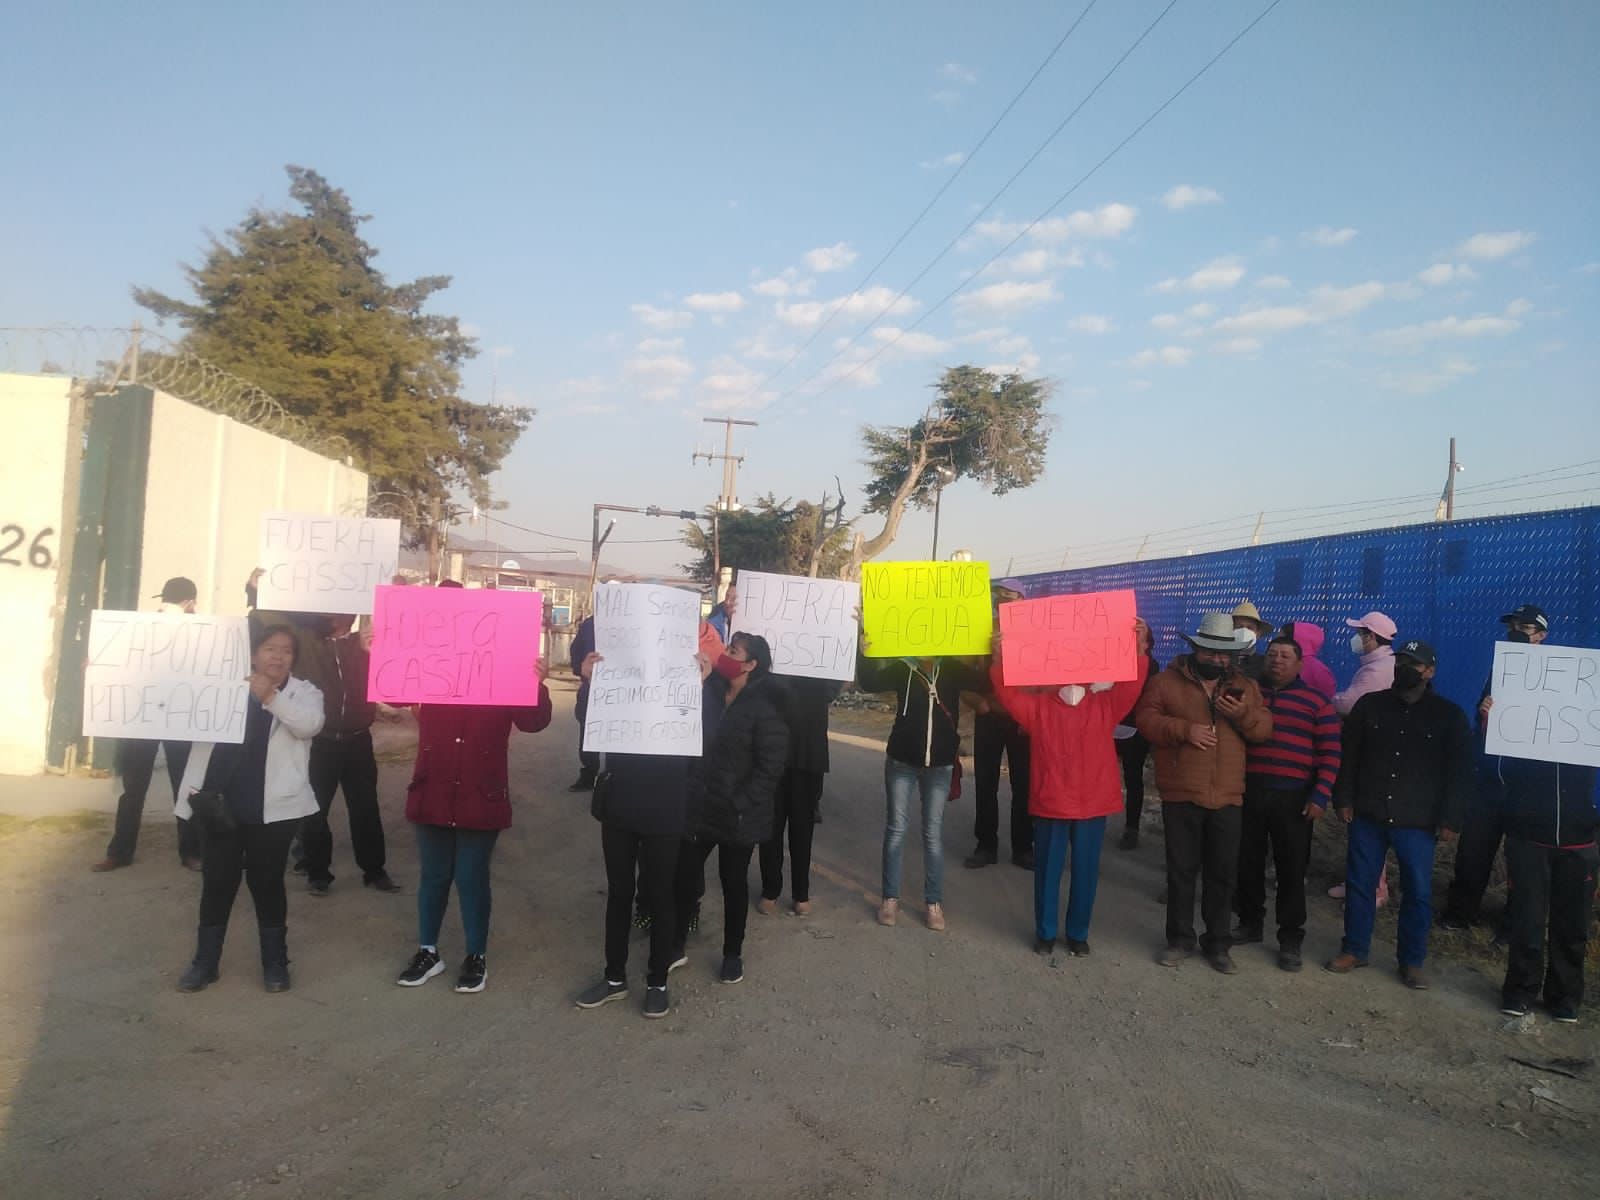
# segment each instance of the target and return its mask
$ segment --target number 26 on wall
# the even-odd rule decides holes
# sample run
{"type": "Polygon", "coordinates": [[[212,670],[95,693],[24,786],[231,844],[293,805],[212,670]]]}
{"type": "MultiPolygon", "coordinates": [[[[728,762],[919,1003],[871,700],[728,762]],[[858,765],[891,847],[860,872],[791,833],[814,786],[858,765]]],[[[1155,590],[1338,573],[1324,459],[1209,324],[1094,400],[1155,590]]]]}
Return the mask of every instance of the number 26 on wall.
{"type": "MultiPolygon", "coordinates": [[[[0,527],[0,566],[23,566],[22,548],[27,539],[26,531],[18,524],[6,524],[0,527]]],[[[54,536],[55,530],[47,527],[39,531],[28,544],[26,554],[26,565],[46,570],[53,566],[55,561],[47,540],[54,536]]]]}

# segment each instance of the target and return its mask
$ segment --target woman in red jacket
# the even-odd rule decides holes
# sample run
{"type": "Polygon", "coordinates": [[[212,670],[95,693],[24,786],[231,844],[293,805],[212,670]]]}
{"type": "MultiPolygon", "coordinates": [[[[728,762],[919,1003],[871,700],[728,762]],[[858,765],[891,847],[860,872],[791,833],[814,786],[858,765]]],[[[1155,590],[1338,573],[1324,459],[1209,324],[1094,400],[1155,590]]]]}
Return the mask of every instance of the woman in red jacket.
{"type": "MultiPolygon", "coordinates": [[[[1035,950],[1046,955],[1054,949],[1060,904],[1061,878],[1070,854],[1071,877],[1065,925],[1067,951],[1075,957],[1089,954],[1088,932],[1097,889],[1099,865],[1107,817],[1122,810],[1121,772],[1112,731],[1139,698],[1150,659],[1140,656],[1137,679],[1113,684],[1070,685],[1060,688],[1011,688],[1003,685],[998,633],[992,672],[995,697],[1029,735],[1032,754],[1029,805],[1035,828],[1035,950]]],[[[1138,645],[1144,645],[1148,634],[1143,622],[1137,621],[1138,645]]]]}
{"type": "Polygon", "coordinates": [[[453,881],[458,895],[467,947],[455,991],[480,993],[486,984],[486,952],[491,903],[489,860],[499,832],[511,825],[507,759],[511,728],[533,733],[545,729],[552,718],[551,698],[541,678],[536,707],[425,705],[418,706],[419,740],[414,773],[407,795],[406,818],[416,826],[421,876],[418,889],[419,949],[396,981],[402,986],[418,986],[445,970],[437,944],[453,881]]]}

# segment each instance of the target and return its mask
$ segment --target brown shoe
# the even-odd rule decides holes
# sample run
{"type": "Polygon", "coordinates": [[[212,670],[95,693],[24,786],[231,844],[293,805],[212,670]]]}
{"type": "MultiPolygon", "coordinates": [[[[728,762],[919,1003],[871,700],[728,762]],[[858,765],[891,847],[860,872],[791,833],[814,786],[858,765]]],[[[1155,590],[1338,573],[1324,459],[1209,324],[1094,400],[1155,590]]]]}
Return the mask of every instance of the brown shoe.
{"type": "Polygon", "coordinates": [[[793,908],[794,914],[798,917],[804,917],[810,915],[812,910],[812,906],[810,901],[795,901],[793,908]]]}
{"type": "Polygon", "coordinates": [[[777,908],[776,900],[763,897],[756,902],[756,911],[762,915],[770,916],[776,912],[777,908]]]}
{"type": "Polygon", "coordinates": [[[1343,952],[1324,963],[1324,969],[1330,973],[1341,974],[1346,974],[1369,965],[1368,960],[1359,958],[1352,954],[1343,952]]]}
{"type": "Polygon", "coordinates": [[[91,871],[99,873],[107,872],[127,867],[132,864],[128,861],[108,856],[90,866],[91,871]]]}
{"type": "Polygon", "coordinates": [[[946,930],[946,923],[941,903],[929,903],[926,907],[926,924],[931,931],[942,932],[946,930]]]}
{"type": "Polygon", "coordinates": [[[898,898],[889,897],[884,899],[877,913],[877,920],[880,925],[893,927],[896,923],[898,912],[898,898]]]}
{"type": "Polygon", "coordinates": [[[1422,966],[1408,966],[1402,965],[1399,969],[1399,978],[1404,985],[1413,990],[1428,990],[1430,985],[1422,966]]]}

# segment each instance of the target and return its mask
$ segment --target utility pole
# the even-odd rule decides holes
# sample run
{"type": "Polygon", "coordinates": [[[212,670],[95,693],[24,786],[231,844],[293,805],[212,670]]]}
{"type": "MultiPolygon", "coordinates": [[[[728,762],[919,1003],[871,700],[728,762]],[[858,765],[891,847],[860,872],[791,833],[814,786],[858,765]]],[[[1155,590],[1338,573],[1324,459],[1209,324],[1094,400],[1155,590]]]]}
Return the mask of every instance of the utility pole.
{"type": "Polygon", "coordinates": [[[759,422],[744,419],[703,417],[703,423],[722,424],[725,428],[725,448],[721,454],[697,451],[692,454],[692,463],[704,458],[708,464],[720,459],[723,464],[723,477],[722,488],[713,516],[713,597],[720,600],[721,584],[720,530],[720,514],[738,510],[737,491],[737,473],[744,460],[744,455],[733,455],[733,426],[757,427],[759,422]]]}
{"type": "Polygon", "coordinates": [[[1460,468],[1457,459],[1456,437],[1450,437],[1449,442],[1449,467],[1445,492],[1445,521],[1453,520],[1453,515],[1455,491],[1455,476],[1460,468]]]}

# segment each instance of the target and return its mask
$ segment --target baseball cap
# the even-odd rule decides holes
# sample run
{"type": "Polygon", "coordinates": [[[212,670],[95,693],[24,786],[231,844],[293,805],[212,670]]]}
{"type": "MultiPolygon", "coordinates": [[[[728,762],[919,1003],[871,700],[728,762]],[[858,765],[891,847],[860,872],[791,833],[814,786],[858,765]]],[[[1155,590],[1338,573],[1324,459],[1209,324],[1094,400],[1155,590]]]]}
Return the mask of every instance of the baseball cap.
{"type": "Polygon", "coordinates": [[[1379,611],[1372,611],[1357,619],[1346,619],[1345,624],[1352,629],[1365,629],[1382,639],[1393,641],[1397,633],[1397,625],[1391,618],[1379,611]]]}
{"type": "Polygon", "coordinates": [[[1011,577],[992,580],[991,590],[1002,589],[1012,592],[1019,596],[1026,596],[1026,590],[1021,580],[1011,577]]]}
{"type": "Polygon", "coordinates": [[[198,595],[197,588],[194,582],[186,577],[172,577],[166,581],[160,593],[153,597],[164,603],[181,604],[196,600],[198,595]]]}
{"type": "Polygon", "coordinates": [[[1501,616],[1500,621],[1506,625],[1528,623],[1537,625],[1539,629],[1547,631],[1549,627],[1548,617],[1538,606],[1531,604],[1523,604],[1512,611],[1501,616]]]}
{"type": "Polygon", "coordinates": [[[1395,652],[1396,658],[1403,657],[1411,658],[1423,666],[1436,666],[1436,652],[1431,645],[1416,639],[1411,639],[1396,647],[1395,652]]]}

